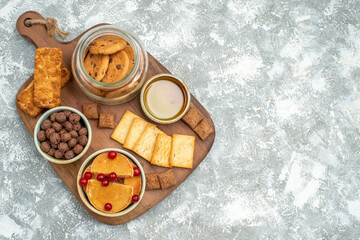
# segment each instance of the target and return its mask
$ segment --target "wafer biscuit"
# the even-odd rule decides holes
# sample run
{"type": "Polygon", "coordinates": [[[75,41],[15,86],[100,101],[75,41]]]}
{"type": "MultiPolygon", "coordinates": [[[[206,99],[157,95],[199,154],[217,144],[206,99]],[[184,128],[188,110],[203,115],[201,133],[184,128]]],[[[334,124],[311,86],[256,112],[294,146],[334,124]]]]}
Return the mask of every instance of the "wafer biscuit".
{"type": "Polygon", "coordinates": [[[193,130],[196,126],[203,118],[196,108],[195,107],[191,107],[189,111],[183,116],[182,120],[186,123],[187,123],[193,130]]]}
{"type": "Polygon", "coordinates": [[[214,132],[214,131],[207,122],[207,121],[203,119],[193,130],[195,131],[202,140],[206,140],[206,138],[214,132]]]}
{"type": "Polygon", "coordinates": [[[82,104],[82,111],[85,116],[89,119],[98,119],[98,104],[96,103],[86,103],[82,104]]]}
{"type": "Polygon", "coordinates": [[[61,49],[57,48],[37,48],[35,55],[34,80],[34,104],[39,107],[46,108],[51,108],[59,106],[61,103],[60,95],[61,87],[61,66],[63,58],[63,54],[61,49]]]}
{"type": "Polygon", "coordinates": [[[176,180],[172,169],[170,169],[162,173],[158,174],[158,178],[160,183],[161,189],[166,189],[172,186],[176,185],[176,180]]]}
{"type": "Polygon", "coordinates": [[[34,86],[33,81],[31,81],[31,82],[17,97],[17,102],[20,108],[25,112],[32,117],[36,117],[42,110],[42,108],[38,107],[35,105],[33,100],[34,86]]]}
{"type": "MultiPolygon", "coordinates": [[[[34,83],[33,79],[32,79],[30,84],[17,96],[17,102],[20,108],[25,112],[32,117],[36,117],[42,110],[44,108],[37,107],[34,103],[34,83]]],[[[71,75],[70,71],[66,68],[64,64],[62,64],[61,67],[61,74],[62,72],[61,81],[61,87],[64,87],[69,81],[71,77],[71,75]]]]}
{"type": "Polygon", "coordinates": [[[146,190],[154,190],[159,189],[161,188],[160,183],[158,177],[158,173],[147,173],[146,175],[145,173],[146,181],[146,190]]]}
{"type": "Polygon", "coordinates": [[[62,88],[69,82],[71,78],[71,74],[67,67],[63,64],[61,64],[61,88],[62,88]]]}
{"type": "Polygon", "coordinates": [[[112,113],[100,113],[99,115],[98,128],[114,128],[115,126],[115,115],[112,113]]]}

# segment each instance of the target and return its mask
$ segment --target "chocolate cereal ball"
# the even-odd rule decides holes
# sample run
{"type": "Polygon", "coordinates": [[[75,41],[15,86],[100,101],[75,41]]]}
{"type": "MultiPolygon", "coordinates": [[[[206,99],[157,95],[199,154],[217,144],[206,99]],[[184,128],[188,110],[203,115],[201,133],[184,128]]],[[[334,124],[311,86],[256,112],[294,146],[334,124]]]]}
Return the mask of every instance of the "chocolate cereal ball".
{"type": "Polygon", "coordinates": [[[86,145],[88,140],[87,137],[88,136],[82,135],[77,138],[77,139],[80,145],[85,146],[86,145]]]}
{"type": "Polygon", "coordinates": [[[52,128],[54,128],[56,132],[59,132],[62,128],[61,124],[57,122],[53,122],[52,124],[52,128]]]}
{"type": "Polygon", "coordinates": [[[51,128],[50,128],[45,131],[45,135],[47,139],[50,139],[50,135],[53,133],[55,133],[55,129],[51,128]]]}
{"type": "Polygon", "coordinates": [[[71,131],[73,127],[72,123],[68,122],[70,121],[65,121],[64,124],[64,126],[67,131],[71,131]]]}
{"type": "Polygon", "coordinates": [[[54,157],[58,159],[61,159],[63,156],[63,152],[59,151],[61,150],[56,150],[54,154],[54,157]]]}
{"type": "Polygon", "coordinates": [[[71,135],[68,133],[63,133],[61,136],[61,140],[62,142],[66,142],[70,140],[71,139],[71,135]]]}
{"type": "Polygon", "coordinates": [[[64,122],[68,119],[67,118],[64,112],[58,112],[55,117],[56,121],[60,123],[64,122]]]}
{"type": "Polygon", "coordinates": [[[59,133],[61,135],[65,133],[67,133],[66,128],[65,130],[64,128],[60,130],[59,133]]]}
{"type": "Polygon", "coordinates": [[[81,119],[80,115],[79,115],[75,113],[71,113],[69,116],[69,121],[73,124],[74,124],[80,121],[80,117],[81,119]]]}
{"type": "Polygon", "coordinates": [[[51,148],[54,148],[56,150],[58,148],[58,144],[51,144],[51,148]]]}
{"type": "Polygon", "coordinates": [[[73,158],[74,156],[74,152],[70,150],[68,151],[66,151],[64,155],[65,159],[68,159],[66,160],[73,158]]]}
{"type": "Polygon", "coordinates": [[[40,131],[39,131],[37,135],[37,139],[41,142],[46,140],[46,137],[45,132],[46,131],[42,130],[40,131]]]}
{"type": "Polygon", "coordinates": [[[72,149],[75,154],[78,154],[82,152],[83,148],[84,147],[79,144],[78,144],[72,149]]]}
{"type": "Polygon", "coordinates": [[[43,130],[45,130],[51,127],[51,121],[47,119],[45,120],[41,123],[40,129],[41,128],[43,130]]]}
{"type": "Polygon", "coordinates": [[[67,119],[68,119],[71,113],[70,111],[66,110],[62,112],[66,115],[67,119]]]}
{"type": "Polygon", "coordinates": [[[50,142],[53,144],[59,144],[60,142],[60,135],[57,133],[52,133],[50,136],[50,142]]]}
{"type": "Polygon", "coordinates": [[[55,117],[57,113],[52,113],[49,118],[51,122],[55,122],[55,117]]]}
{"type": "Polygon", "coordinates": [[[76,131],[79,131],[80,130],[82,126],[80,122],[78,122],[73,125],[73,129],[76,131]]]}
{"type": "Polygon", "coordinates": [[[48,142],[42,142],[40,146],[41,150],[46,153],[50,150],[50,144],[49,146],[48,142]]]}
{"type": "Polygon", "coordinates": [[[78,137],[78,133],[74,130],[72,130],[68,133],[70,134],[72,138],[77,138],[78,137]]]}
{"type": "Polygon", "coordinates": [[[77,139],[73,138],[72,138],[67,142],[69,147],[71,148],[75,147],[75,146],[77,143],[77,139]]]}
{"type": "Polygon", "coordinates": [[[88,131],[87,132],[87,128],[83,127],[78,131],[78,133],[80,136],[83,135],[87,135],[88,131]]]}
{"type": "Polygon", "coordinates": [[[69,150],[68,144],[63,142],[61,142],[60,144],[59,142],[58,148],[61,152],[65,152],[69,150]]]}
{"type": "Polygon", "coordinates": [[[53,156],[54,156],[54,154],[56,150],[53,148],[51,148],[47,153],[48,155],[53,156]]]}

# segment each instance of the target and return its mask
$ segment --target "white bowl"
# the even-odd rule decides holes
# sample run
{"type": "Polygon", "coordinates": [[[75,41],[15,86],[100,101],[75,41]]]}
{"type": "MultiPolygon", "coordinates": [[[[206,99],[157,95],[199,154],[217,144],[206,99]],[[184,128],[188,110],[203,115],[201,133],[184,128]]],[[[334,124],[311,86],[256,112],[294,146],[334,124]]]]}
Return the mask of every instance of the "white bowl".
{"type": "Polygon", "coordinates": [[[131,154],[123,150],[115,148],[106,148],[108,149],[103,149],[96,152],[90,155],[83,163],[79,170],[77,177],[77,189],[80,196],[80,197],[84,203],[90,210],[99,215],[109,217],[116,217],[124,215],[132,211],[141,201],[145,192],[146,180],[144,171],[141,165],[135,157],[131,154]],[[132,203],[127,207],[119,212],[113,213],[101,211],[95,208],[89,201],[82,187],[79,183],[80,179],[82,178],[83,174],[86,169],[92,162],[95,158],[95,157],[104,152],[108,152],[109,151],[114,151],[118,153],[120,153],[124,155],[134,162],[135,165],[140,169],[141,173],[141,190],[139,196],[139,201],[132,203]]]}
{"type": "Polygon", "coordinates": [[[69,107],[64,106],[60,106],[60,107],[53,108],[45,112],[39,119],[35,127],[34,132],[34,139],[35,145],[39,153],[46,159],[51,162],[58,164],[68,164],[76,161],[82,157],[86,152],[89,148],[91,143],[92,137],[92,133],[91,126],[88,120],[87,119],[81,112],[76,109],[69,107]],[[48,119],[51,114],[55,112],[65,111],[66,110],[67,110],[71,112],[79,114],[85,125],[88,131],[88,141],[82,152],[73,158],[67,160],[63,159],[57,159],[53,157],[52,157],[41,150],[40,146],[41,142],[37,139],[37,135],[40,130],[41,123],[45,120],[48,119]]]}

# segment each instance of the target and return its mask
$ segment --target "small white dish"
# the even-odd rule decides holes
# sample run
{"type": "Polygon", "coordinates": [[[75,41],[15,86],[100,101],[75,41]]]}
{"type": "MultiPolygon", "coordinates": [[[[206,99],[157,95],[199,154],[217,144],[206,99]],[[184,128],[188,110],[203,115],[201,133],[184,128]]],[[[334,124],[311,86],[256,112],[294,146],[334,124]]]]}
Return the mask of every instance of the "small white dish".
{"type": "Polygon", "coordinates": [[[76,109],[69,107],[64,106],[60,106],[60,107],[53,108],[45,112],[39,119],[35,127],[34,132],[34,139],[35,145],[39,153],[46,159],[51,162],[58,164],[68,164],[76,161],[80,159],[86,152],[89,148],[91,143],[92,137],[92,133],[91,126],[89,122],[85,116],[79,111],[76,109]],[[52,157],[41,150],[40,145],[41,144],[37,137],[38,132],[41,130],[40,127],[43,121],[47,119],[48,119],[51,114],[57,112],[64,111],[67,110],[71,112],[79,114],[86,127],[88,131],[88,141],[82,152],[73,158],[67,160],[63,159],[57,159],[53,157],[52,157]]]}
{"type": "Polygon", "coordinates": [[[146,180],[144,171],[141,165],[137,159],[131,154],[123,150],[115,148],[106,148],[108,149],[103,149],[96,152],[92,154],[84,161],[79,170],[77,177],[77,189],[81,199],[88,208],[93,212],[99,215],[107,217],[116,217],[124,215],[132,211],[141,201],[145,192],[146,180]],[[139,196],[139,201],[132,203],[127,207],[119,212],[113,213],[101,211],[97,209],[91,204],[86,195],[82,187],[79,182],[88,166],[89,166],[98,155],[104,152],[108,152],[110,151],[114,151],[118,153],[122,154],[128,158],[140,169],[141,173],[141,190],[139,196]]]}

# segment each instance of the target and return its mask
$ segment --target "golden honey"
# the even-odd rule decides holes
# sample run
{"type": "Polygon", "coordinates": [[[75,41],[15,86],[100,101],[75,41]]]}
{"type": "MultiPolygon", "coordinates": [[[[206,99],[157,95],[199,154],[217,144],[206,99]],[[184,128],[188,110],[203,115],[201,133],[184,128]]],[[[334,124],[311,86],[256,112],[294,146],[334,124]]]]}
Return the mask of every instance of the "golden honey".
{"type": "Polygon", "coordinates": [[[177,82],[170,78],[161,78],[154,81],[149,85],[147,87],[144,98],[146,107],[152,116],[161,119],[170,119],[176,117],[183,112],[186,102],[186,98],[185,91],[181,85],[177,82]]]}

